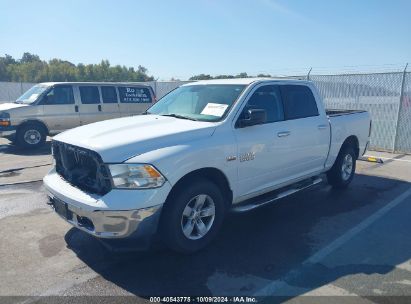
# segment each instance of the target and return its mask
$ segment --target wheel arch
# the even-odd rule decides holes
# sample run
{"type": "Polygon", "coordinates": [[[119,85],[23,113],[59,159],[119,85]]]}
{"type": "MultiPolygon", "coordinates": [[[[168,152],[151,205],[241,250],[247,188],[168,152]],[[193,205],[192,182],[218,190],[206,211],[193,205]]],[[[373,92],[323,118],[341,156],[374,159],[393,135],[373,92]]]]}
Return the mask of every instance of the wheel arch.
{"type": "Polygon", "coordinates": [[[197,169],[186,174],[179,179],[174,185],[168,195],[167,199],[173,195],[183,187],[188,182],[197,178],[204,178],[212,182],[220,189],[222,194],[223,194],[224,198],[227,208],[231,206],[233,198],[233,194],[228,179],[224,173],[220,170],[216,168],[212,167],[204,167],[206,168],[197,169]]]}
{"type": "Polygon", "coordinates": [[[350,146],[352,146],[354,149],[355,154],[356,152],[356,159],[358,159],[360,153],[359,148],[359,141],[357,137],[358,136],[352,135],[348,137],[347,137],[343,143],[340,149],[340,153],[345,147],[350,146]]]}
{"type": "Polygon", "coordinates": [[[49,136],[49,129],[45,123],[44,122],[37,119],[27,119],[29,120],[25,120],[18,125],[17,128],[17,132],[23,127],[31,124],[38,125],[42,127],[45,131],[47,136],[48,134],[49,136]]]}

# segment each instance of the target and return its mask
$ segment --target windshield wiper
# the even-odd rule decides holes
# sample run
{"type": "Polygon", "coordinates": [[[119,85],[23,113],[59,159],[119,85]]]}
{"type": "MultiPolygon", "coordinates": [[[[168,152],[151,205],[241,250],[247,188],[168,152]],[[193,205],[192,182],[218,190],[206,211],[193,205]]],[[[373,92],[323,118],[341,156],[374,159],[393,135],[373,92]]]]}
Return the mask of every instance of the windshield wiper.
{"type": "Polygon", "coordinates": [[[197,121],[197,119],[181,115],[173,113],[171,114],[164,114],[160,116],[165,116],[177,118],[190,120],[195,121],[197,121]]]}

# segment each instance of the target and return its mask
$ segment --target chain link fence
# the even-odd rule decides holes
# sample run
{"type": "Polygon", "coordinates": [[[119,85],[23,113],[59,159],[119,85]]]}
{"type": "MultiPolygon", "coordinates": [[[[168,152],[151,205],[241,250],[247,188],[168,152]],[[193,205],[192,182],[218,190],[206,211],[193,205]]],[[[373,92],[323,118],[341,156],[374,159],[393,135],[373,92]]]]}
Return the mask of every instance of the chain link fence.
{"type": "MultiPolygon", "coordinates": [[[[339,75],[314,75],[304,76],[315,83],[324,99],[326,108],[367,110],[370,114],[373,122],[373,127],[370,145],[369,149],[394,152],[411,153],[411,72],[393,72],[391,73],[355,74],[339,75]]],[[[0,101],[13,101],[33,85],[32,83],[14,83],[0,82],[0,101]]],[[[188,81],[154,82],[143,83],[152,87],[158,99],[177,87],[188,81]]]]}
{"type": "Polygon", "coordinates": [[[345,109],[366,110],[370,113],[373,123],[372,136],[370,142],[370,149],[389,151],[397,150],[395,141],[396,137],[399,110],[403,79],[403,73],[383,73],[379,74],[338,75],[312,75],[308,78],[315,83],[323,97],[326,108],[335,109],[345,109]]]}
{"type": "Polygon", "coordinates": [[[404,81],[403,83],[398,115],[396,138],[395,143],[395,148],[394,150],[402,152],[411,153],[411,72],[407,73],[404,73],[404,81]]]}

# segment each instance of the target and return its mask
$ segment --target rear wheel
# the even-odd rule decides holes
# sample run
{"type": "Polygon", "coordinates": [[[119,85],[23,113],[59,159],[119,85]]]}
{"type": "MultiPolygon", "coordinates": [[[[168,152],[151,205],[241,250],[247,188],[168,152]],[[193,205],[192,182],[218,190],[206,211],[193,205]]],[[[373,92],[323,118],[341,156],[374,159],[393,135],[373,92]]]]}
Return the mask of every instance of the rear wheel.
{"type": "Polygon", "coordinates": [[[162,217],[162,232],[165,242],[172,249],[184,253],[191,253],[200,250],[209,244],[214,238],[221,227],[225,212],[225,206],[223,196],[219,188],[213,183],[205,179],[197,179],[193,181],[182,186],[169,198],[164,207],[162,217]]]}
{"type": "Polygon", "coordinates": [[[42,126],[38,124],[26,124],[19,128],[16,135],[16,143],[20,146],[26,148],[37,148],[41,146],[45,143],[47,134],[43,126],[42,126]]]}
{"type": "Polygon", "coordinates": [[[334,188],[343,189],[347,187],[351,182],[354,176],[356,167],[356,154],[352,146],[347,146],[342,148],[333,166],[327,173],[327,177],[328,181],[334,188]]]}

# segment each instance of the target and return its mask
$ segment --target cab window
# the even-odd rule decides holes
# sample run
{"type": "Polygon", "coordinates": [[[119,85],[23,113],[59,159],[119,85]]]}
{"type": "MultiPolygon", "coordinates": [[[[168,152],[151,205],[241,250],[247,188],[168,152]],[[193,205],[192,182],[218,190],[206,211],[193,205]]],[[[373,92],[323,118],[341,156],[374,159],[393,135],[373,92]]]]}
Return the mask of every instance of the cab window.
{"type": "Polygon", "coordinates": [[[74,104],[74,98],[72,86],[55,86],[46,94],[44,98],[42,103],[48,105],[59,105],[70,104],[74,104]]]}
{"type": "Polygon", "coordinates": [[[267,119],[266,123],[270,123],[284,120],[284,113],[280,90],[277,85],[266,85],[262,86],[255,91],[248,101],[243,111],[242,118],[246,118],[248,110],[253,109],[261,109],[266,111],[267,119]]]}
{"type": "Polygon", "coordinates": [[[103,103],[117,103],[117,95],[116,88],[111,86],[102,86],[101,89],[102,99],[103,103]]]}
{"type": "Polygon", "coordinates": [[[81,101],[82,104],[99,104],[100,102],[100,96],[99,92],[98,87],[94,86],[81,86],[80,88],[79,86],[81,101]]]}
{"type": "Polygon", "coordinates": [[[302,85],[281,85],[281,92],[284,104],[285,118],[289,120],[310,117],[319,115],[317,106],[316,101],[310,88],[306,86],[302,85]]]}

